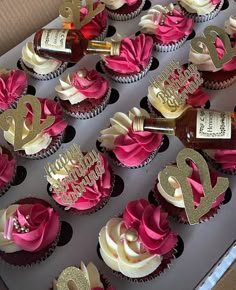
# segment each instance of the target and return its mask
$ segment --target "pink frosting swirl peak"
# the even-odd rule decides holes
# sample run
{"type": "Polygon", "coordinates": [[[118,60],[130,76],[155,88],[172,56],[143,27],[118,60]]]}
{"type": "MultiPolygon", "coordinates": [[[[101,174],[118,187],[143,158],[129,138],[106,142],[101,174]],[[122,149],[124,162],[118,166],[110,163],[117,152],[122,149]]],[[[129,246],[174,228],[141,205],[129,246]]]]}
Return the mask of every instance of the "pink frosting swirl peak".
{"type": "Polygon", "coordinates": [[[10,182],[13,177],[15,169],[16,163],[17,162],[13,159],[10,159],[8,154],[6,154],[2,152],[1,154],[0,152],[0,189],[5,185],[10,182]]]}
{"type": "MultiPolygon", "coordinates": [[[[218,36],[216,39],[216,40],[215,44],[218,56],[221,59],[224,55],[226,52],[223,42],[218,36]]],[[[223,65],[222,68],[223,71],[231,71],[236,69],[236,56],[234,56],[231,60],[223,65]]],[[[231,42],[231,46],[235,48],[236,42],[232,41],[231,42]]]]}
{"type": "Polygon", "coordinates": [[[156,207],[150,204],[144,199],[133,201],[128,203],[125,209],[123,216],[124,221],[127,228],[134,228],[138,233],[139,238],[143,245],[146,250],[153,254],[163,255],[167,253],[173,249],[177,243],[177,234],[171,231],[168,220],[167,218],[168,214],[162,211],[161,206],[156,207]]]}

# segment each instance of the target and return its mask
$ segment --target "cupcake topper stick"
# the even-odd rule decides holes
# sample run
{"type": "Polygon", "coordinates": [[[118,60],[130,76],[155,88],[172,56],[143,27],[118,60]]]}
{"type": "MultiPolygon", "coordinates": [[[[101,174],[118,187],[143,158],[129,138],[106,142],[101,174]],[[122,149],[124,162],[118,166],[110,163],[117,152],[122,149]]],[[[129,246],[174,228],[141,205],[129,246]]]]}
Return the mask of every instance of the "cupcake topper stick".
{"type": "Polygon", "coordinates": [[[213,63],[216,69],[221,69],[224,64],[228,62],[235,56],[236,56],[236,46],[234,47],[231,46],[231,42],[229,37],[226,32],[222,29],[216,26],[209,26],[204,29],[203,36],[193,38],[191,42],[192,49],[199,53],[203,53],[205,47],[207,48],[213,63]],[[225,51],[224,55],[220,58],[219,59],[218,54],[215,45],[216,37],[219,37],[222,42],[223,42],[225,51]]]}
{"type": "Polygon", "coordinates": [[[160,172],[159,180],[162,187],[169,195],[174,196],[175,188],[170,184],[170,179],[173,178],[178,182],[181,188],[183,196],[185,207],[186,213],[190,224],[195,224],[199,223],[199,219],[207,213],[218,196],[228,188],[229,184],[228,178],[220,177],[217,178],[217,181],[214,187],[212,187],[211,182],[208,165],[205,160],[201,155],[201,154],[192,149],[186,148],[180,151],[176,159],[177,166],[167,166],[164,170],[160,172]],[[204,197],[202,197],[199,205],[196,209],[193,200],[193,194],[191,186],[187,179],[192,174],[192,168],[188,165],[187,160],[191,160],[195,163],[199,170],[200,179],[203,187],[204,197]]]}
{"type": "Polygon", "coordinates": [[[14,123],[14,150],[16,151],[22,149],[24,145],[31,141],[40,133],[46,128],[47,128],[53,124],[55,120],[55,116],[49,116],[42,122],[40,122],[41,118],[41,104],[39,100],[35,96],[25,95],[19,101],[16,109],[11,109],[7,110],[0,115],[0,128],[4,130],[4,131],[8,131],[10,127],[10,123],[13,119],[14,123]],[[29,109],[27,108],[27,104],[30,105],[32,112],[32,122],[30,130],[27,136],[23,137],[24,135],[25,119],[24,119],[29,112],[29,109]]]}

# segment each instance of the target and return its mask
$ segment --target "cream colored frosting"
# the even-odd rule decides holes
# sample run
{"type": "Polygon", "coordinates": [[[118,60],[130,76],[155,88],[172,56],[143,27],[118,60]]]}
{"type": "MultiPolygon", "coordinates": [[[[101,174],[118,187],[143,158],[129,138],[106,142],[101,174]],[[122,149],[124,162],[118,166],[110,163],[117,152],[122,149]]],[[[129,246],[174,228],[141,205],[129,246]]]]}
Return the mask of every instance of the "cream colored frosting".
{"type": "Polygon", "coordinates": [[[22,59],[25,65],[30,68],[35,72],[39,74],[47,74],[52,72],[56,70],[61,64],[61,62],[57,60],[53,59],[48,59],[41,57],[36,54],[34,50],[33,43],[31,42],[29,42],[25,44],[22,50],[22,59]]]}
{"type": "Polygon", "coordinates": [[[79,103],[88,98],[81,93],[80,93],[77,88],[75,88],[72,84],[72,74],[69,74],[65,77],[59,78],[60,84],[55,87],[55,89],[57,92],[60,99],[64,101],[68,100],[72,105],[75,104],[79,103]]]}
{"type": "Polygon", "coordinates": [[[112,10],[116,10],[123,6],[125,4],[126,4],[127,1],[125,0],[103,0],[102,2],[104,3],[106,7],[112,10]]]}
{"type": "MultiPolygon", "coordinates": [[[[37,153],[43,149],[46,149],[49,145],[51,143],[52,139],[48,134],[41,132],[34,139],[23,146],[21,150],[24,150],[27,155],[29,155],[37,153]]],[[[15,122],[16,121],[13,120],[9,121],[9,127],[8,131],[4,131],[4,136],[5,140],[14,146],[15,126],[15,122]]],[[[30,130],[30,125],[25,122],[24,123],[22,138],[24,138],[29,134],[30,130]]]]}
{"type": "Polygon", "coordinates": [[[233,36],[233,34],[236,34],[236,15],[231,15],[228,20],[225,21],[225,31],[231,36],[233,36]]]}
{"type": "Polygon", "coordinates": [[[182,7],[186,9],[189,13],[196,13],[199,15],[205,15],[210,13],[214,10],[217,5],[212,3],[212,1],[210,0],[179,0],[180,3],[182,7]]]}
{"type": "Polygon", "coordinates": [[[15,205],[17,204],[9,206],[7,209],[4,209],[0,210],[0,250],[5,252],[7,253],[11,253],[22,250],[11,240],[7,240],[9,239],[4,238],[4,233],[5,227],[9,218],[15,213],[19,205],[15,205]]]}
{"type": "Polygon", "coordinates": [[[108,128],[101,131],[100,134],[101,136],[97,139],[101,142],[101,146],[104,147],[109,150],[113,150],[115,148],[114,143],[116,137],[122,134],[127,134],[132,125],[132,124],[134,117],[139,116],[144,116],[148,118],[150,117],[148,113],[148,112],[143,109],[139,109],[139,108],[134,107],[129,111],[128,115],[124,113],[120,112],[115,113],[115,114],[111,119],[110,117],[110,122],[111,126],[108,128]]]}
{"type": "Polygon", "coordinates": [[[153,272],[160,265],[162,260],[162,256],[155,254],[151,254],[145,250],[138,238],[136,241],[129,241],[125,238],[125,234],[127,230],[125,226],[124,222],[122,218],[112,218],[101,230],[99,234],[100,252],[103,259],[106,264],[112,269],[119,272],[128,277],[133,278],[143,277],[153,272]]]}

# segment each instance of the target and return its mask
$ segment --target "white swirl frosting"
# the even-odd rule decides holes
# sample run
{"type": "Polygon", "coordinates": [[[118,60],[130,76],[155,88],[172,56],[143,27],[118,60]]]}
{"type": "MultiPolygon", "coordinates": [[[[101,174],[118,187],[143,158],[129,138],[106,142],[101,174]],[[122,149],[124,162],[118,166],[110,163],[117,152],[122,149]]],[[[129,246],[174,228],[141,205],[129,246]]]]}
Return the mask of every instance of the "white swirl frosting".
{"type": "Polygon", "coordinates": [[[8,239],[4,237],[5,228],[9,219],[16,211],[19,205],[15,204],[10,206],[6,209],[4,209],[0,210],[0,250],[5,252],[7,253],[11,253],[22,250],[22,249],[17,246],[11,239],[9,241],[8,239]]]}
{"type": "Polygon", "coordinates": [[[225,21],[225,30],[230,36],[234,36],[232,35],[236,34],[236,15],[231,15],[228,20],[225,21]]]}
{"type": "Polygon", "coordinates": [[[61,65],[61,61],[59,61],[55,59],[48,59],[41,57],[36,54],[34,50],[33,43],[31,42],[29,42],[25,44],[22,50],[22,59],[25,65],[30,68],[35,72],[39,74],[47,74],[52,72],[56,70],[61,65]]]}
{"type": "Polygon", "coordinates": [[[210,13],[214,10],[217,5],[218,4],[212,4],[214,3],[210,0],[179,0],[180,5],[184,8],[185,8],[187,12],[192,13],[196,13],[199,15],[205,15],[210,13]]]}
{"type": "Polygon", "coordinates": [[[120,8],[128,2],[125,0],[104,0],[102,1],[105,5],[105,6],[111,10],[116,10],[120,8]]]}
{"type": "Polygon", "coordinates": [[[138,238],[136,241],[129,241],[125,238],[125,234],[127,230],[125,226],[124,222],[122,218],[112,218],[101,230],[99,234],[100,253],[105,263],[112,269],[116,271],[120,272],[124,275],[131,278],[137,278],[146,276],[153,272],[160,265],[162,260],[162,256],[155,254],[151,254],[145,250],[138,238]]]}
{"type": "Polygon", "coordinates": [[[150,117],[148,112],[145,110],[134,107],[128,112],[130,113],[126,114],[121,112],[114,113],[116,114],[111,118],[110,119],[110,123],[112,125],[108,128],[101,131],[100,134],[101,136],[97,139],[101,142],[101,146],[109,150],[113,150],[115,147],[114,143],[117,136],[127,134],[132,125],[132,124],[134,117],[139,116],[144,116],[148,118],[150,117]]]}

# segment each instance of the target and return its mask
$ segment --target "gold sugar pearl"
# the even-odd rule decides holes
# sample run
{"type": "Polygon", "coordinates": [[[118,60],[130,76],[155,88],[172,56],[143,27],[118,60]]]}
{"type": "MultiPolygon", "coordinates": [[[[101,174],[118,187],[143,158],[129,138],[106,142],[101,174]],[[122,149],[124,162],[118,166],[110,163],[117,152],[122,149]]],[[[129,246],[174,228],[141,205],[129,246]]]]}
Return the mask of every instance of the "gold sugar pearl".
{"type": "Polygon", "coordinates": [[[126,240],[130,242],[133,242],[137,241],[138,237],[138,233],[135,229],[131,228],[132,229],[128,229],[125,234],[125,236],[126,240]]]}
{"type": "Polygon", "coordinates": [[[87,73],[85,69],[82,69],[78,71],[77,74],[79,77],[84,78],[87,76],[87,73]]]}

